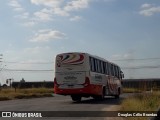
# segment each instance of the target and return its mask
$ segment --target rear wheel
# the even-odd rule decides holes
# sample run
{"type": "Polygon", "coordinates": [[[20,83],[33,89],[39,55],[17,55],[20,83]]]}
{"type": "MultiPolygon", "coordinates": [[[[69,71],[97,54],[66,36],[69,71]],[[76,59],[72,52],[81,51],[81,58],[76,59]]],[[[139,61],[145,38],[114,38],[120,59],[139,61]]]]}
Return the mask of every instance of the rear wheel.
{"type": "Polygon", "coordinates": [[[77,95],[71,95],[72,100],[76,102],[80,102],[81,100],[81,96],[77,95]]]}
{"type": "Polygon", "coordinates": [[[103,87],[102,98],[103,100],[105,97],[106,93],[106,89],[107,88],[103,87]]]}

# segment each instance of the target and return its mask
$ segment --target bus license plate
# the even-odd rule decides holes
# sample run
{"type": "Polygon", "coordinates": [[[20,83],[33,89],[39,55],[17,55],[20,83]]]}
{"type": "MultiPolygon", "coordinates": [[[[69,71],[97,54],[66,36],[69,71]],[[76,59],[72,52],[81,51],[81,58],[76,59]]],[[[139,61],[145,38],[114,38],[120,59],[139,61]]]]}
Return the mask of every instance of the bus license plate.
{"type": "Polygon", "coordinates": [[[75,86],[73,85],[68,85],[68,88],[73,88],[75,86]]]}

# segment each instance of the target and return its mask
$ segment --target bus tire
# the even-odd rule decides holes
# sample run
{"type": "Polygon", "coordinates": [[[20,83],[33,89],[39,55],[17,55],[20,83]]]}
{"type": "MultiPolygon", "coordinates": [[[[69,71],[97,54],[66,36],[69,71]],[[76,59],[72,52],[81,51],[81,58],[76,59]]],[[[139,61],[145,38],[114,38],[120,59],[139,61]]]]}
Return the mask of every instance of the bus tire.
{"type": "Polygon", "coordinates": [[[81,96],[77,95],[71,95],[72,100],[76,102],[80,102],[81,100],[81,96]]]}
{"type": "Polygon", "coordinates": [[[120,96],[120,88],[118,88],[118,93],[119,94],[115,95],[115,97],[117,100],[120,96]]]}
{"type": "Polygon", "coordinates": [[[102,96],[102,100],[105,98],[106,90],[105,86],[104,88],[103,86],[102,96]]]}

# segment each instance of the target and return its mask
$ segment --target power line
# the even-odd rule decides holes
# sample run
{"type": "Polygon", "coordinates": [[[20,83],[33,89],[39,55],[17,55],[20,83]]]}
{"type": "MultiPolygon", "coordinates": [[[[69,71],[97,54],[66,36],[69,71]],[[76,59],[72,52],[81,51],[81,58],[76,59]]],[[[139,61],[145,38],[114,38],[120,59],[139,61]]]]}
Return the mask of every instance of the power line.
{"type": "Polygon", "coordinates": [[[129,67],[120,67],[123,69],[149,69],[160,68],[160,65],[155,65],[157,66],[141,66],[129,67]]]}
{"type": "Polygon", "coordinates": [[[8,61],[4,61],[4,63],[15,64],[54,64],[54,62],[18,62],[14,61],[16,62],[8,61]]]}
{"type": "MultiPolygon", "coordinates": [[[[55,63],[50,61],[46,62],[25,62],[11,61],[0,61],[2,62],[10,64],[53,64],[55,63]]],[[[110,61],[134,61],[147,60],[160,60],[160,58],[158,57],[156,58],[139,58],[135,59],[137,58],[133,59],[113,59],[110,61]]]]}
{"type": "Polygon", "coordinates": [[[11,71],[24,72],[53,72],[55,70],[51,69],[46,69],[48,70],[42,69],[44,70],[40,69],[42,70],[36,69],[29,69],[31,70],[27,69],[29,70],[25,69],[4,69],[4,71],[11,71]]]}
{"type": "MultiPolygon", "coordinates": [[[[7,71],[20,72],[54,72],[54,70],[52,69],[3,69],[3,71],[7,71]]],[[[155,65],[157,66],[142,66],[128,67],[120,67],[123,69],[149,69],[160,68],[160,65],[155,65]]]]}
{"type": "Polygon", "coordinates": [[[138,58],[136,59],[114,59],[111,61],[127,61],[136,60],[134,61],[139,60],[160,60],[160,58],[138,58]]]}

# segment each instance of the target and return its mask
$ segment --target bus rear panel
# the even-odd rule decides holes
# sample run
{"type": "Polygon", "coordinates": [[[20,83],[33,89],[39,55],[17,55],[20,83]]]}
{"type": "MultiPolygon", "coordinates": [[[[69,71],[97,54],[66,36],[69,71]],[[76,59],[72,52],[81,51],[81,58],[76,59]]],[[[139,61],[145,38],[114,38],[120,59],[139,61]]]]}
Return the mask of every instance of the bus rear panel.
{"type": "Polygon", "coordinates": [[[88,75],[87,64],[86,60],[87,58],[85,54],[83,53],[64,53],[66,54],[61,54],[57,55],[56,60],[55,71],[56,69],[55,75],[55,79],[54,81],[55,85],[54,90],[56,94],[68,95],[75,94],[79,94],[84,95],[91,94],[90,92],[92,91],[89,86],[90,84],[89,76],[88,75]]]}

